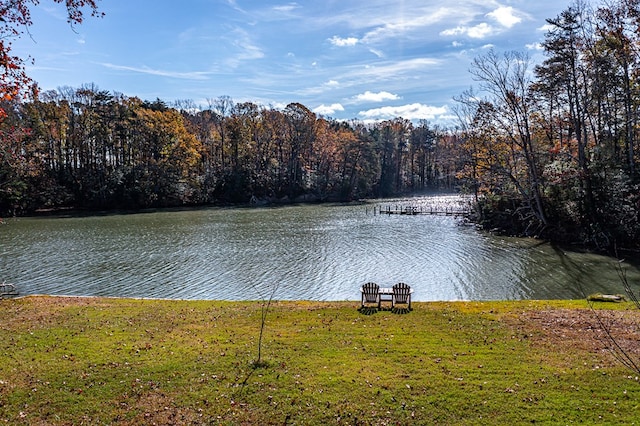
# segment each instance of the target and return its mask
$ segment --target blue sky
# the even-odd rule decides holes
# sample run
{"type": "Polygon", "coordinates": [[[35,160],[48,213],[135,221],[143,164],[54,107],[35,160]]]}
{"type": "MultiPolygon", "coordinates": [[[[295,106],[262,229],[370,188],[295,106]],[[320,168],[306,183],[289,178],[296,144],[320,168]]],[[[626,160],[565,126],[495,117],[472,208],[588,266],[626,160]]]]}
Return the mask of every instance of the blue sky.
{"type": "Polygon", "coordinates": [[[292,2],[267,0],[106,0],[98,2],[105,18],[88,18],[82,25],[69,28],[61,6],[45,0],[33,12],[34,24],[29,34],[14,42],[14,53],[24,56],[29,55],[36,61],[26,69],[44,90],[94,83],[101,89],[149,100],[161,99],[167,102],[188,99],[205,106],[208,100],[227,95],[237,102],[249,101],[272,107],[282,107],[291,102],[300,102],[318,114],[339,119],[382,120],[400,116],[413,120],[426,119],[433,123],[446,123],[452,115],[453,98],[474,84],[469,73],[471,61],[491,48],[497,51],[516,50],[528,53],[534,62],[542,59],[538,44],[543,39],[545,19],[555,17],[569,5],[569,1],[410,0],[321,0],[292,2]]]}

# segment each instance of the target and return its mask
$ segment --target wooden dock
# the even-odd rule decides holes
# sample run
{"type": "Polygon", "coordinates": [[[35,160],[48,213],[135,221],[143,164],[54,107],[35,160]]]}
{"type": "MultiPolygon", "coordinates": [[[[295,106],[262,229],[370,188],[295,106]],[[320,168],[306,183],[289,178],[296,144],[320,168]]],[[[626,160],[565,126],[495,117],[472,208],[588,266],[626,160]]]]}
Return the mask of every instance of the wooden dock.
{"type": "Polygon", "coordinates": [[[375,206],[373,210],[373,215],[434,215],[459,217],[468,215],[471,210],[458,207],[452,207],[446,206],[442,207],[426,206],[387,205],[385,206],[375,206]]]}

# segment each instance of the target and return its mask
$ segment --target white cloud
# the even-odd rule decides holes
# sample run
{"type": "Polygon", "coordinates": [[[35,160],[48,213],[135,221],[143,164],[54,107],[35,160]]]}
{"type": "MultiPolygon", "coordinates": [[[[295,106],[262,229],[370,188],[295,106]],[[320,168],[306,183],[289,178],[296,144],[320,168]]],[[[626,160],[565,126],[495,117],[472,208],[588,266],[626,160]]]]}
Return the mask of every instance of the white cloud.
{"type": "Polygon", "coordinates": [[[495,31],[494,27],[490,26],[491,25],[484,23],[475,26],[468,29],[467,35],[472,38],[480,38],[478,39],[484,38],[490,35],[495,31]]]}
{"type": "Polygon", "coordinates": [[[531,44],[526,44],[525,47],[529,50],[543,50],[543,48],[542,44],[538,43],[529,43],[531,44]]]}
{"type": "Polygon", "coordinates": [[[522,18],[514,14],[514,8],[502,6],[487,14],[488,17],[495,19],[498,23],[507,28],[510,28],[522,21],[522,18]]]}
{"type": "Polygon", "coordinates": [[[284,111],[286,108],[288,104],[289,103],[283,102],[274,102],[272,101],[267,103],[269,107],[280,111],[284,111]]]}
{"type": "Polygon", "coordinates": [[[368,50],[375,55],[375,56],[379,58],[383,58],[385,56],[383,51],[377,49],[371,48],[368,50]]]}
{"type": "Polygon", "coordinates": [[[369,91],[364,92],[366,93],[359,94],[354,97],[354,100],[358,102],[380,102],[388,100],[395,100],[400,99],[398,95],[383,91],[376,93],[369,91]]]}
{"type": "MultiPolygon", "coordinates": [[[[482,39],[500,32],[500,27],[497,28],[485,22],[482,22],[473,26],[462,25],[441,31],[439,35],[446,36],[459,36],[463,35],[475,39],[482,39]]],[[[494,20],[503,28],[511,28],[515,25],[520,23],[526,15],[509,6],[501,6],[496,9],[486,14],[485,16],[494,20]]]]}
{"type": "Polygon", "coordinates": [[[260,48],[252,43],[248,38],[236,40],[234,44],[240,49],[240,53],[236,57],[237,60],[250,60],[263,58],[264,54],[260,48]]]}
{"type": "Polygon", "coordinates": [[[426,105],[419,103],[414,103],[410,104],[397,106],[387,106],[358,112],[359,117],[370,120],[385,120],[400,117],[410,120],[416,120],[423,119],[432,120],[443,115],[447,114],[448,110],[447,106],[438,107],[426,105]]]}
{"type": "Polygon", "coordinates": [[[207,80],[212,72],[184,72],[168,71],[157,69],[153,69],[146,66],[140,67],[136,67],[117,65],[109,63],[102,63],[101,65],[107,68],[122,71],[129,71],[142,74],[152,75],[173,78],[191,80],[207,80]]]}
{"type": "Polygon", "coordinates": [[[66,9],[52,5],[53,6],[43,6],[42,8],[45,13],[49,16],[58,20],[62,21],[67,19],[66,9]]]}
{"type": "Polygon", "coordinates": [[[411,74],[415,72],[420,72],[441,64],[442,60],[431,58],[414,58],[405,60],[380,62],[365,66],[363,70],[362,66],[354,67],[348,75],[349,78],[353,78],[360,82],[387,80],[392,80],[400,77],[404,75],[411,74]]]}
{"type": "Polygon", "coordinates": [[[261,22],[279,22],[294,19],[300,19],[304,14],[304,10],[298,3],[292,2],[286,4],[276,5],[268,4],[273,2],[265,1],[260,6],[254,7],[245,4],[246,10],[236,9],[241,11],[246,16],[250,17],[249,25],[257,25],[261,22]]]}
{"type": "MultiPolygon", "coordinates": [[[[338,70],[330,70],[334,79],[296,90],[295,95],[304,97],[321,94],[338,89],[346,89],[354,87],[373,87],[374,83],[378,87],[390,84],[397,85],[399,81],[411,81],[415,82],[421,80],[415,75],[422,75],[433,70],[443,63],[443,59],[425,58],[412,58],[414,59],[391,61],[379,61],[371,63],[349,64],[338,70]]],[[[272,77],[279,81],[283,78],[279,75],[272,77]]],[[[335,99],[335,93],[331,94],[335,99]]],[[[352,96],[351,93],[345,96],[352,96]]]]}
{"type": "Polygon", "coordinates": [[[337,36],[332,36],[334,37],[329,38],[330,43],[334,45],[334,46],[343,47],[353,46],[357,44],[359,42],[358,38],[352,37],[345,38],[341,38],[337,36]]]}
{"type": "Polygon", "coordinates": [[[464,26],[460,26],[442,31],[439,35],[448,36],[454,36],[465,35],[471,38],[475,38],[480,39],[487,37],[495,32],[495,28],[490,25],[486,23],[481,23],[477,25],[472,27],[464,26]]]}
{"type": "Polygon", "coordinates": [[[406,36],[409,32],[423,31],[428,27],[444,21],[456,15],[457,11],[451,8],[441,7],[436,10],[429,8],[426,10],[416,9],[414,14],[401,14],[396,17],[390,15],[376,17],[382,24],[367,33],[361,40],[365,43],[376,43],[387,39],[402,36],[406,36]]]}
{"type": "Polygon", "coordinates": [[[244,13],[245,13],[245,11],[237,5],[237,1],[235,0],[227,0],[228,5],[233,9],[239,12],[244,13]]]}
{"type": "Polygon", "coordinates": [[[245,61],[265,58],[265,55],[261,48],[255,44],[252,40],[254,36],[242,28],[235,28],[234,30],[230,31],[226,38],[230,45],[235,47],[236,50],[234,54],[225,59],[225,64],[232,68],[237,68],[245,61]]]}
{"type": "Polygon", "coordinates": [[[332,79],[318,85],[309,87],[301,90],[298,93],[303,96],[316,95],[325,93],[329,91],[333,91],[340,88],[342,86],[339,81],[332,79]]]}
{"type": "Polygon", "coordinates": [[[299,90],[298,93],[303,96],[315,95],[322,94],[328,91],[332,91],[338,89],[342,86],[339,81],[332,79],[320,84],[321,85],[314,86],[299,90]]]}
{"type": "Polygon", "coordinates": [[[321,115],[329,116],[333,114],[337,111],[344,111],[344,107],[339,103],[333,103],[335,104],[327,105],[329,106],[323,104],[314,109],[313,110],[314,113],[321,115]]]}
{"type": "Polygon", "coordinates": [[[547,32],[555,29],[556,27],[553,25],[548,23],[536,29],[538,30],[536,31],[545,32],[545,33],[547,32]]]}
{"type": "Polygon", "coordinates": [[[286,5],[276,6],[274,6],[272,10],[283,13],[289,13],[295,10],[301,8],[299,7],[301,6],[296,3],[290,3],[286,5]]]}

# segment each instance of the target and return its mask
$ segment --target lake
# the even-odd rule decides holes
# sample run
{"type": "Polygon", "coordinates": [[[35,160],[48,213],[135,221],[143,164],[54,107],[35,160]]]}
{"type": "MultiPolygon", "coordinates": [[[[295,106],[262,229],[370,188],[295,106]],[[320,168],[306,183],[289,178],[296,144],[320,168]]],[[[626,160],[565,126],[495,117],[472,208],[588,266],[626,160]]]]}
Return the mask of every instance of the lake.
{"type": "MultiPolygon", "coordinates": [[[[360,300],[359,286],[370,280],[384,286],[406,281],[414,290],[413,300],[576,299],[594,292],[623,293],[616,268],[617,260],[605,256],[568,250],[533,239],[499,237],[480,231],[452,216],[410,215],[375,215],[372,202],[358,205],[305,205],[247,208],[215,208],[77,217],[6,218],[0,228],[0,280],[15,284],[21,295],[35,294],[189,299],[248,300],[267,298],[272,294],[278,300],[360,300]]],[[[426,205],[459,203],[459,196],[440,196],[379,202],[385,204],[426,205]]],[[[638,288],[640,273],[637,260],[623,263],[628,279],[638,288]]]]}

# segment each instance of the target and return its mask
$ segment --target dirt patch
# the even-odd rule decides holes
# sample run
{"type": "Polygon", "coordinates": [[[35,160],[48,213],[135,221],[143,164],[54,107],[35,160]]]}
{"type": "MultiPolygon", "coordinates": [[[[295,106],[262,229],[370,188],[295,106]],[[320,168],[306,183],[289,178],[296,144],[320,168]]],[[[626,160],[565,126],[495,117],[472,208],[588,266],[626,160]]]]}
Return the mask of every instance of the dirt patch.
{"type": "Polygon", "coordinates": [[[549,310],[534,310],[522,312],[517,319],[509,320],[514,321],[519,329],[529,334],[532,339],[551,348],[558,347],[570,347],[594,353],[611,352],[624,352],[639,363],[640,359],[640,311],[635,310],[627,311],[616,310],[566,309],[553,309],[549,310]]]}
{"type": "MultiPolygon", "coordinates": [[[[188,407],[182,407],[178,406],[173,398],[159,391],[151,391],[139,399],[133,409],[136,414],[135,417],[126,421],[118,420],[118,423],[129,425],[173,425],[202,424],[203,420],[202,415],[202,410],[194,410],[188,407]]],[[[126,403],[120,406],[127,407],[126,403]]],[[[124,417],[129,417],[128,413],[124,417]]]]}
{"type": "Polygon", "coordinates": [[[57,318],[70,306],[97,306],[106,305],[105,299],[86,297],[60,297],[38,296],[29,296],[29,297],[17,299],[7,299],[0,302],[5,320],[5,326],[11,326],[17,329],[21,327],[27,327],[34,328],[47,326],[57,322],[57,318]]]}

